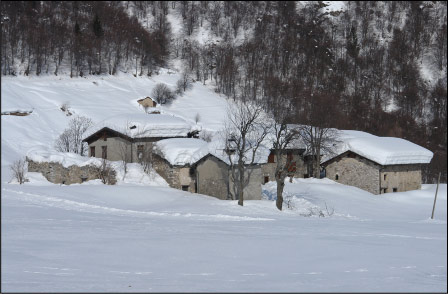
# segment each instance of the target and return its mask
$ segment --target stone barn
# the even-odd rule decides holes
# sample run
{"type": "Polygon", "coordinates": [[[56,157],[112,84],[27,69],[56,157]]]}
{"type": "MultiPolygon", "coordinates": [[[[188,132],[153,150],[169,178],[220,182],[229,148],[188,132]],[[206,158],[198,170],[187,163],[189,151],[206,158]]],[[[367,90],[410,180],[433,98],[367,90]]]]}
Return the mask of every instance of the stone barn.
{"type": "Polygon", "coordinates": [[[422,180],[421,170],[423,165],[428,164],[431,160],[434,153],[422,147],[403,139],[388,137],[378,137],[367,133],[356,131],[341,131],[341,142],[335,149],[335,153],[329,156],[324,157],[321,164],[325,171],[326,177],[339,183],[354,186],[362,189],[374,194],[382,194],[392,192],[402,192],[412,190],[420,189],[422,180]]]}

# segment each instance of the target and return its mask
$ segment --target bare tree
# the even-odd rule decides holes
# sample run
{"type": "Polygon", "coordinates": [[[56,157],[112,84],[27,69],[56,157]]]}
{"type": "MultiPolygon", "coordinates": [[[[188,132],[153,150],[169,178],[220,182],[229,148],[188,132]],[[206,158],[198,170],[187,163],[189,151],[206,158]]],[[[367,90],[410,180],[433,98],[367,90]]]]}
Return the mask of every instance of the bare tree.
{"type": "Polygon", "coordinates": [[[114,183],[114,174],[113,170],[109,161],[102,157],[101,164],[99,167],[99,177],[101,180],[103,184],[107,184],[109,185],[114,183]]]}
{"type": "Polygon", "coordinates": [[[151,94],[151,98],[152,96],[157,102],[161,104],[165,104],[169,102],[175,98],[174,94],[169,88],[166,84],[160,83],[154,87],[154,88],[151,94]]]}
{"type": "Polygon", "coordinates": [[[311,171],[310,173],[313,177],[318,178],[320,177],[320,162],[322,154],[332,154],[334,151],[334,146],[337,142],[338,132],[336,129],[332,128],[319,127],[306,125],[300,125],[300,135],[303,141],[307,148],[308,155],[311,156],[311,166],[310,164],[311,171]]]}
{"type": "Polygon", "coordinates": [[[224,130],[225,146],[229,159],[231,175],[230,176],[235,188],[235,192],[239,205],[243,206],[244,197],[243,192],[244,188],[249,184],[250,179],[256,159],[256,154],[270,129],[270,126],[265,119],[263,109],[261,105],[238,101],[234,104],[228,104],[227,113],[227,119],[224,130]]]}
{"type": "Polygon", "coordinates": [[[145,142],[142,146],[142,148],[140,152],[138,150],[138,160],[139,162],[142,166],[145,173],[150,174],[152,169],[153,157],[153,143],[151,142],[145,142]]]}
{"type": "Polygon", "coordinates": [[[300,136],[299,130],[291,125],[287,125],[287,117],[283,116],[282,118],[276,118],[280,121],[276,121],[273,125],[273,132],[274,136],[272,146],[275,154],[276,160],[275,178],[277,185],[277,196],[276,205],[279,210],[282,210],[283,200],[283,192],[285,184],[285,179],[288,175],[291,176],[291,171],[295,166],[296,163],[293,161],[293,157],[288,155],[287,153],[290,148],[296,142],[297,142],[300,136]]]}
{"type": "Polygon", "coordinates": [[[182,73],[181,77],[176,83],[176,92],[181,95],[184,92],[192,88],[192,83],[188,73],[184,72],[185,73],[182,73]]]}
{"type": "Polygon", "coordinates": [[[19,184],[22,184],[27,181],[25,177],[26,161],[22,159],[20,159],[13,162],[10,167],[13,173],[13,178],[15,178],[19,184]]]}
{"type": "Polygon", "coordinates": [[[92,125],[92,119],[82,116],[76,116],[70,120],[68,128],[64,130],[64,131],[55,142],[55,147],[57,151],[64,152],[72,152],[78,154],[82,156],[87,153],[87,145],[82,140],[82,136],[85,131],[92,125]]]}

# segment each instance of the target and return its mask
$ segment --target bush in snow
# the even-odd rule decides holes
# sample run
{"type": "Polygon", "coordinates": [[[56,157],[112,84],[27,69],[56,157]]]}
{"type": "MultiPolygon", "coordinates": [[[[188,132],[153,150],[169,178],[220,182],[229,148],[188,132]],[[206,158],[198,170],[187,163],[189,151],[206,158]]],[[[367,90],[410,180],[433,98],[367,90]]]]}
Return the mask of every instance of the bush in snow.
{"type": "Polygon", "coordinates": [[[70,120],[69,126],[58,138],[55,143],[55,147],[57,151],[62,152],[71,152],[82,155],[87,154],[87,145],[82,140],[82,135],[92,124],[92,120],[89,118],[81,116],[77,116],[70,120]]]}
{"type": "Polygon", "coordinates": [[[19,159],[12,163],[10,167],[13,173],[13,178],[15,178],[19,184],[22,184],[28,180],[25,177],[26,161],[22,159],[19,159]]]}
{"type": "Polygon", "coordinates": [[[154,87],[154,88],[150,96],[154,98],[155,100],[161,104],[165,104],[170,102],[170,101],[175,99],[175,95],[169,88],[166,84],[160,83],[154,87]]]}
{"type": "Polygon", "coordinates": [[[105,184],[111,185],[115,183],[115,173],[111,166],[110,162],[103,158],[101,162],[101,164],[99,168],[99,177],[104,185],[105,184]]]}

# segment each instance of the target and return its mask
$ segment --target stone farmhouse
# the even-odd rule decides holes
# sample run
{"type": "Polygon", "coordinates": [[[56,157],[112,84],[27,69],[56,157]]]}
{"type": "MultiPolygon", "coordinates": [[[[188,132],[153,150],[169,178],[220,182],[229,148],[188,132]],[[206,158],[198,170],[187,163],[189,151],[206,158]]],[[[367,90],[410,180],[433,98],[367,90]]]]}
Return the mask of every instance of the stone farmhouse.
{"type": "Polygon", "coordinates": [[[322,166],[325,169],[326,177],[342,184],[354,186],[362,189],[374,194],[380,194],[392,192],[402,192],[421,188],[421,172],[423,164],[428,164],[431,160],[434,153],[422,147],[403,139],[388,137],[378,137],[364,132],[354,131],[341,131],[340,139],[341,143],[335,148],[336,152],[330,156],[323,157],[322,166]]]}
{"type": "MultiPolygon", "coordinates": [[[[115,116],[101,122],[88,130],[83,136],[83,141],[89,144],[89,156],[115,161],[122,160],[129,162],[143,162],[149,152],[152,166],[168,183],[171,187],[194,193],[199,193],[216,197],[220,199],[236,199],[235,187],[231,176],[232,172],[228,152],[216,142],[208,143],[196,138],[199,131],[195,125],[180,118],[164,114],[130,114],[115,116]]],[[[340,183],[355,186],[374,194],[421,189],[421,165],[429,163],[433,155],[431,151],[403,139],[379,137],[364,132],[354,131],[341,131],[333,154],[324,154],[321,164],[326,177],[340,183]]],[[[259,151],[254,164],[247,167],[247,172],[250,176],[250,180],[244,191],[245,199],[261,199],[261,184],[275,180],[275,171],[277,159],[274,151],[263,146],[259,151]]],[[[308,177],[309,156],[304,143],[296,142],[282,155],[284,160],[291,160],[290,177],[308,177]]]]}
{"type": "Polygon", "coordinates": [[[83,134],[83,141],[87,142],[89,150],[89,156],[93,157],[102,158],[113,161],[124,160],[127,162],[139,162],[148,150],[152,148],[153,143],[165,138],[185,138],[197,136],[198,132],[195,126],[178,117],[162,114],[147,114],[141,113],[137,114],[133,113],[114,116],[99,123],[92,127],[83,134]]]}

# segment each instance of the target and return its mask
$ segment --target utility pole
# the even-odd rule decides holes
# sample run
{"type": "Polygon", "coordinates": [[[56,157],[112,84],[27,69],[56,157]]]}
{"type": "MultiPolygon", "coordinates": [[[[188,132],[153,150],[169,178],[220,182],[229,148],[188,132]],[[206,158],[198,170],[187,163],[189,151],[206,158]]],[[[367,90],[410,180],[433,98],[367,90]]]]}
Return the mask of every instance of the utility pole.
{"type": "Polygon", "coordinates": [[[435,196],[433,207],[431,219],[433,219],[434,215],[435,208],[437,196],[439,186],[441,173],[440,171],[439,173],[437,185],[435,196]]]}

